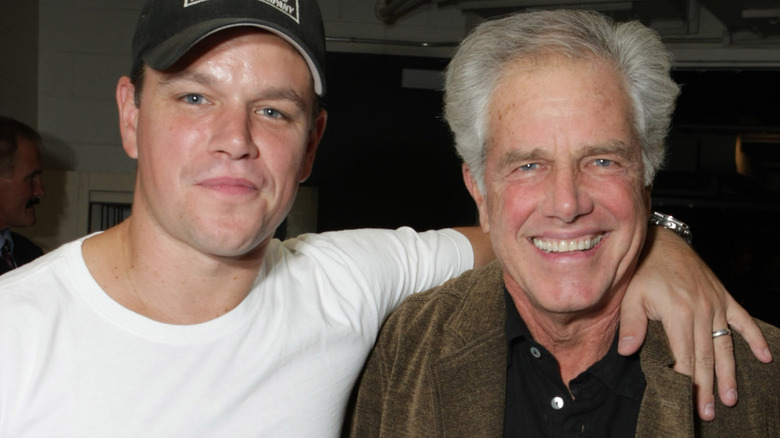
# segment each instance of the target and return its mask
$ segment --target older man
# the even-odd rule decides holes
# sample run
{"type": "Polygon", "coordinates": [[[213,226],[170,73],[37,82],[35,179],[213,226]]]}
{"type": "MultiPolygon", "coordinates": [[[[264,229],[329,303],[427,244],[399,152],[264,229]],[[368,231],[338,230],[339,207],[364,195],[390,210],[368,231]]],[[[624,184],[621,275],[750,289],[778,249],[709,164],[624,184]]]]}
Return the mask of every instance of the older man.
{"type": "Polygon", "coordinates": [[[45,193],[41,178],[41,154],[40,149],[41,137],[35,130],[23,123],[9,117],[0,117],[0,275],[23,265],[42,255],[43,251],[31,241],[18,233],[12,232],[10,228],[27,227],[36,224],[35,208],[45,193]]]}
{"type": "MultiPolygon", "coordinates": [[[[447,71],[446,117],[455,134],[466,184],[478,206],[483,231],[489,232],[498,261],[483,270],[470,272],[428,293],[409,298],[389,319],[369,360],[359,388],[351,429],[353,436],[497,437],[602,436],[773,436],[780,434],[780,386],[780,366],[755,362],[743,338],[734,337],[741,398],[734,409],[721,409],[712,423],[696,419],[691,380],[671,369],[675,361],[661,328],[653,324],[640,354],[624,358],[616,353],[621,301],[639,260],[647,230],[652,180],[664,156],[664,141],[678,89],[669,76],[670,58],[656,34],[638,23],[615,24],[597,13],[559,11],[519,14],[483,24],[465,40],[447,71]]],[[[780,329],[760,323],[765,336],[775,349],[780,345],[780,329]]],[[[716,343],[731,332],[725,327],[712,333],[716,343]]]]}

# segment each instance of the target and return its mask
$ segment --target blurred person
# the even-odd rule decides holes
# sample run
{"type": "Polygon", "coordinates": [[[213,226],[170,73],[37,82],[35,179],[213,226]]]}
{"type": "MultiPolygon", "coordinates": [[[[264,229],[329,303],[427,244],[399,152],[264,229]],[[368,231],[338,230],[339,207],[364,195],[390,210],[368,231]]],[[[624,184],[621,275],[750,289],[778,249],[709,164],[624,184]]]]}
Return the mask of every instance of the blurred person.
{"type": "Polygon", "coordinates": [[[40,146],[42,142],[41,136],[32,128],[14,119],[0,116],[0,275],[29,262],[43,254],[42,249],[28,239],[9,229],[28,227],[36,223],[35,207],[45,194],[41,178],[42,171],[40,146]]]}

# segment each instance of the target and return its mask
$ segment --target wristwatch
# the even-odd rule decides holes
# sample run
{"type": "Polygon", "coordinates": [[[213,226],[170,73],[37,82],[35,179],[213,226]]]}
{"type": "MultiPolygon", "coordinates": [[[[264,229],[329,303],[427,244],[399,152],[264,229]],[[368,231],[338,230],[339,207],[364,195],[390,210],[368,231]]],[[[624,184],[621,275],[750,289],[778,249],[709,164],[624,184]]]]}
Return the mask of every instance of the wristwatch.
{"type": "Polygon", "coordinates": [[[653,211],[650,216],[649,222],[654,225],[658,225],[668,229],[674,232],[686,240],[690,244],[692,241],[692,232],[689,226],[685,223],[673,217],[673,216],[664,214],[659,212],[653,211]]]}

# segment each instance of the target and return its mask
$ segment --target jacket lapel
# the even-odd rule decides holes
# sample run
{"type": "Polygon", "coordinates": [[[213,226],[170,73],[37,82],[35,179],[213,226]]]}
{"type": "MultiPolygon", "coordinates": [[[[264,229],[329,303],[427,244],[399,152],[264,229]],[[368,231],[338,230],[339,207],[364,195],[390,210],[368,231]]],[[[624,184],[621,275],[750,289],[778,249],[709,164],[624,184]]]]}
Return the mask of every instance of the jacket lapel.
{"type": "Polygon", "coordinates": [[[503,296],[503,280],[500,266],[495,263],[480,271],[478,281],[473,282],[474,286],[466,292],[455,317],[450,319],[446,326],[448,345],[443,346],[441,357],[432,367],[431,371],[437,403],[447,408],[441,410],[443,436],[500,437],[503,431],[506,377],[506,365],[505,308],[503,296]]]}
{"type": "Polygon", "coordinates": [[[674,359],[660,323],[650,322],[647,337],[640,353],[640,362],[647,382],[639,414],[636,433],[636,437],[689,437],[694,436],[694,408],[692,379],[673,370],[674,359]]]}

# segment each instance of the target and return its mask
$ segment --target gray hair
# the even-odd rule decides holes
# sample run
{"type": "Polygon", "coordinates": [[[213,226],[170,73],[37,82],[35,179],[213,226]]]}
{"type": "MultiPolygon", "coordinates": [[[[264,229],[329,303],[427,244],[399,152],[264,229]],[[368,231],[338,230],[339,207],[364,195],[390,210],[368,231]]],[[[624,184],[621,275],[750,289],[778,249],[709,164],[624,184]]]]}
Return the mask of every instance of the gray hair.
{"type": "Polygon", "coordinates": [[[487,109],[496,86],[509,65],[523,60],[555,55],[576,59],[600,59],[611,63],[624,81],[632,112],[629,116],[636,136],[642,148],[645,184],[649,186],[663,162],[665,153],[664,139],[667,135],[679,88],[670,77],[672,59],[656,32],[637,22],[617,23],[599,13],[588,11],[553,10],[519,13],[483,23],[465,38],[446,70],[444,114],[454,135],[457,152],[470,169],[475,180],[483,194],[488,122],[487,109]]]}

